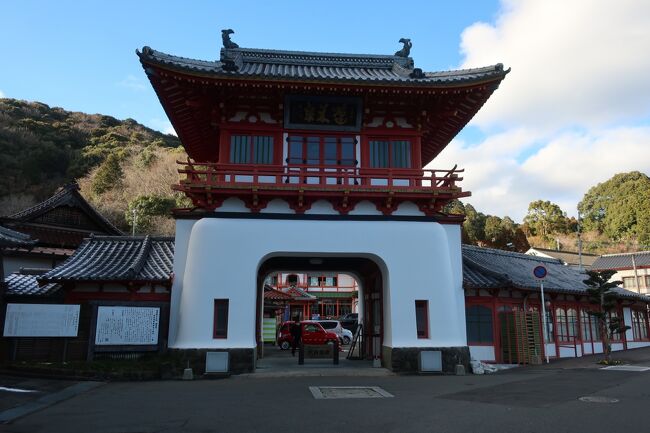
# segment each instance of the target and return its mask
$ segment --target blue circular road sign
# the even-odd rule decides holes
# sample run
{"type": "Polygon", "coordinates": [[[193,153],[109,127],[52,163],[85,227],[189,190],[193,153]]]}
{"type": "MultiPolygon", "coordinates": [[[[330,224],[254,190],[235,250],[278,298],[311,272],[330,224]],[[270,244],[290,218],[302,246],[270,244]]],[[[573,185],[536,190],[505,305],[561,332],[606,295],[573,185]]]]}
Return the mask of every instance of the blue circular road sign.
{"type": "Polygon", "coordinates": [[[540,265],[538,266],[536,266],[533,271],[534,276],[539,279],[543,279],[545,278],[547,274],[547,270],[544,266],[540,265]]]}

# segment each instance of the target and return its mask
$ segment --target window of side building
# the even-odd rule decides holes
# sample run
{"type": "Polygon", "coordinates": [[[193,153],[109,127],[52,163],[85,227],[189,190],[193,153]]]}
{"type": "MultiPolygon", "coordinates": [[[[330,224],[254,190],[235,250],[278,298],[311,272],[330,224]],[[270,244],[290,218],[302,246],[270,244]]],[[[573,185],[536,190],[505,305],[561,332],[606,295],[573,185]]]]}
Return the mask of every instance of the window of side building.
{"type": "Polygon", "coordinates": [[[491,308],[481,305],[472,305],[466,307],[466,328],[468,344],[484,344],[489,345],[493,343],[493,316],[491,308]]]}
{"type": "Polygon", "coordinates": [[[220,339],[227,338],[228,326],[228,321],[229,299],[214,299],[214,317],[213,334],[213,338],[217,339],[218,338],[220,339]]]}
{"type": "Polygon", "coordinates": [[[428,309],[428,301],[424,300],[415,300],[415,307],[416,319],[417,337],[419,338],[429,338],[428,309]]]}
{"type": "Polygon", "coordinates": [[[407,139],[369,139],[369,166],[372,168],[412,168],[412,157],[411,140],[407,139]]]}

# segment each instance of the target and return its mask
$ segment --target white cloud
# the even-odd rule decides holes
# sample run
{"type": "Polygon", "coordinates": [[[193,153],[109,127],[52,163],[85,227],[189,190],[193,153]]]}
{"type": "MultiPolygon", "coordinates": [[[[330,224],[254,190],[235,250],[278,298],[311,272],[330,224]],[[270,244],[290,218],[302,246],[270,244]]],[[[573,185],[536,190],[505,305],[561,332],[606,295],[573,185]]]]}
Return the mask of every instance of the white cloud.
{"type": "Polygon", "coordinates": [[[478,143],[465,143],[455,139],[431,165],[439,168],[457,164],[466,170],[462,187],[473,195],[466,200],[482,212],[501,216],[508,215],[520,221],[526,213],[528,204],[537,199],[552,200],[570,215],[575,215],[577,203],[589,188],[617,173],[635,170],[650,173],[650,160],[647,149],[650,142],[650,56],[646,55],[650,42],[650,2],[627,0],[612,2],[605,0],[502,0],[502,9],[493,23],[475,23],[463,31],[461,45],[464,58],[461,67],[483,66],[501,61],[512,70],[472,122],[486,133],[486,138],[478,143]]]}
{"type": "Polygon", "coordinates": [[[128,75],[126,78],[116,83],[117,86],[127,88],[136,91],[143,91],[147,89],[147,87],[143,80],[133,75],[128,75]]]}
{"type": "Polygon", "coordinates": [[[539,199],[550,200],[556,203],[570,215],[576,215],[576,206],[588,189],[618,173],[636,170],[650,174],[650,160],[647,149],[650,142],[650,127],[621,127],[588,132],[566,132],[547,139],[542,139],[543,145],[537,149],[541,137],[523,128],[490,136],[473,147],[464,147],[462,142],[454,140],[431,165],[440,168],[452,166],[457,163],[467,170],[461,183],[463,189],[472,192],[472,196],[463,201],[471,203],[480,211],[494,215],[503,216],[507,215],[518,221],[522,220],[530,202],[539,199]],[[518,158],[532,150],[536,151],[519,163],[518,158]]]}
{"type": "Polygon", "coordinates": [[[514,124],[547,129],[560,128],[566,125],[603,126],[622,119],[641,118],[650,114],[650,88],[647,84],[650,73],[650,57],[647,53],[650,46],[650,1],[620,0],[615,2],[607,0],[503,0],[501,13],[493,24],[477,23],[465,29],[462,35],[461,50],[465,57],[462,67],[482,66],[500,61],[513,69],[475,120],[480,126],[487,127],[494,125],[506,126],[514,124]]]}
{"type": "Polygon", "coordinates": [[[0,91],[0,98],[4,98],[6,97],[4,92],[1,90],[0,91]]]}
{"type": "Polygon", "coordinates": [[[167,119],[154,118],[149,121],[148,126],[154,129],[166,134],[170,134],[175,136],[177,135],[175,130],[171,124],[167,119]]]}

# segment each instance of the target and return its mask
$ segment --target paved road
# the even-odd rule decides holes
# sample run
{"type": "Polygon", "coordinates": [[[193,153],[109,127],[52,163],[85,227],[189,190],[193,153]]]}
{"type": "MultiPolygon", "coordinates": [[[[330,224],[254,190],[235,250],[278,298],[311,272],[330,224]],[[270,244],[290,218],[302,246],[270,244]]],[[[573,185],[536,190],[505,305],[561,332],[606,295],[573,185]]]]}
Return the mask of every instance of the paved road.
{"type": "Polygon", "coordinates": [[[184,382],[180,381],[127,383],[110,383],[81,393],[74,397],[0,427],[0,431],[17,433],[60,432],[134,432],[354,432],[365,431],[388,432],[554,432],[650,432],[650,419],[647,415],[650,399],[650,372],[605,371],[594,369],[530,369],[520,368],[487,376],[396,376],[374,377],[235,377],[221,380],[184,382]],[[378,386],[391,394],[394,398],[316,400],[309,390],[309,386],[352,386],[378,386]],[[619,399],[618,404],[583,403],[578,397],[595,395],[619,399]]]}

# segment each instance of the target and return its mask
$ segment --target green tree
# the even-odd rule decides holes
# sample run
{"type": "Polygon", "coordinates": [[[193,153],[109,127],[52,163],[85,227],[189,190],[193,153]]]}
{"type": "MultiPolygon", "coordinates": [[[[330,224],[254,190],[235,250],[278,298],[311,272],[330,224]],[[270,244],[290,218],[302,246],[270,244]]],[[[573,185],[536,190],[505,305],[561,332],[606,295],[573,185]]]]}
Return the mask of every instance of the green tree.
{"type": "Polygon", "coordinates": [[[528,207],[528,212],[524,219],[532,234],[546,238],[552,234],[563,233],[567,233],[568,221],[565,214],[558,205],[549,201],[538,200],[530,203],[528,207]]]}
{"type": "Polygon", "coordinates": [[[485,224],[486,216],[478,211],[469,203],[465,205],[465,211],[466,219],[463,225],[463,227],[471,244],[477,244],[485,240],[485,224]]]}
{"type": "Polygon", "coordinates": [[[596,230],[614,240],[637,238],[641,244],[650,244],[650,183],[650,179],[646,174],[636,171],[617,174],[610,179],[591,188],[584,196],[578,207],[582,215],[585,230],[596,230]]]}
{"type": "Polygon", "coordinates": [[[95,194],[101,194],[121,184],[122,183],[123,171],[121,167],[119,155],[111,153],[100,166],[92,183],[92,189],[95,194]]]}
{"type": "Polygon", "coordinates": [[[141,233],[149,231],[156,216],[167,216],[176,205],[176,200],[172,197],[156,195],[140,196],[129,202],[128,207],[125,213],[125,219],[132,228],[135,224],[136,232],[141,233]]]}
{"type": "Polygon", "coordinates": [[[611,341],[614,335],[618,333],[623,333],[631,327],[623,325],[619,317],[615,315],[611,316],[611,312],[615,309],[617,296],[612,290],[621,284],[621,281],[609,281],[617,271],[611,270],[604,271],[587,271],[588,278],[583,282],[590,287],[587,290],[590,303],[598,305],[598,311],[589,311],[588,314],[597,318],[607,363],[611,363],[611,341]]]}

